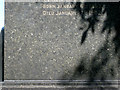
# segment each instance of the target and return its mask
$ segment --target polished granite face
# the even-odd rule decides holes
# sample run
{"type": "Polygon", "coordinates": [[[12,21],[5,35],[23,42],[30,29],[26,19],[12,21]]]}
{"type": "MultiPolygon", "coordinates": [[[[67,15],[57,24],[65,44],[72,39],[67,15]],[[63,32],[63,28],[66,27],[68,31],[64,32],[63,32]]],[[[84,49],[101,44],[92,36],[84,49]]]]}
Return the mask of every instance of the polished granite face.
{"type": "Polygon", "coordinates": [[[118,63],[118,56],[114,52],[114,44],[112,43],[112,39],[115,33],[113,32],[107,36],[106,32],[103,34],[101,34],[101,30],[103,26],[103,22],[105,19],[105,15],[99,16],[100,20],[95,27],[96,31],[93,35],[89,30],[87,37],[85,41],[82,45],[80,43],[83,32],[87,29],[88,23],[84,21],[82,21],[80,16],[73,10],[69,8],[55,8],[55,5],[59,4],[64,6],[66,5],[70,5],[70,3],[27,3],[17,3],[6,3],[5,16],[5,55],[4,62],[5,73],[4,71],[5,80],[59,80],[63,79],[70,80],[68,79],[79,80],[110,80],[118,78],[118,71],[117,73],[118,66],[117,61],[118,63]],[[52,5],[45,8],[43,6],[45,5],[52,5]],[[64,11],[64,13],[60,13],[60,11],[64,11]],[[68,14],[69,11],[74,11],[68,14]],[[84,30],[80,30],[81,27],[84,30]],[[108,38],[108,40],[105,39],[108,38]]]}

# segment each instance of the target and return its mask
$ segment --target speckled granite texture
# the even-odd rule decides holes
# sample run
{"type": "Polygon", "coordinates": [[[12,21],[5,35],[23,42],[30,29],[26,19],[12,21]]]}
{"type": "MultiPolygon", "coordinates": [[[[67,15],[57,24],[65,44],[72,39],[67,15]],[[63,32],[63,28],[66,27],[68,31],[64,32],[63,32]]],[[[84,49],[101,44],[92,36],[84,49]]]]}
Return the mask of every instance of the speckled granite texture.
{"type": "MultiPolygon", "coordinates": [[[[101,33],[101,29],[103,25],[103,20],[105,20],[105,15],[100,16],[100,21],[96,24],[95,29],[97,29],[93,35],[90,31],[88,34],[87,38],[83,44],[82,45],[80,44],[82,35],[84,30],[83,31],[78,28],[81,28],[86,29],[88,25],[88,23],[87,22],[83,22],[78,14],[76,15],[44,15],[43,16],[42,11],[46,10],[50,11],[70,11],[73,9],[63,9],[65,8],[57,9],[52,8],[50,9],[44,9],[41,7],[45,4],[53,4],[57,5],[58,3],[17,3],[13,2],[15,3],[6,3],[6,5],[5,12],[6,10],[5,19],[6,17],[5,24],[5,61],[5,71],[4,76],[5,74],[5,80],[57,80],[65,79],[84,80],[92,79],[99,80],[117,80],[118,78],[118,73],[117,71],[118,67],[117,65],[118,59],[117,55],[114,54],[114,45],[111,41],[114,35],[114,32],[110,33],[108,37],[109,37],[108,41],[106,41],[107,36],[106,33],[102,34],[101,33]],[[102,60],[106,60],[105,62],[102,60]],[[107,60],[105,59],[108,58],[107,60]]],[[[59,3],[65,5],[71,3],[59,3]]]]}

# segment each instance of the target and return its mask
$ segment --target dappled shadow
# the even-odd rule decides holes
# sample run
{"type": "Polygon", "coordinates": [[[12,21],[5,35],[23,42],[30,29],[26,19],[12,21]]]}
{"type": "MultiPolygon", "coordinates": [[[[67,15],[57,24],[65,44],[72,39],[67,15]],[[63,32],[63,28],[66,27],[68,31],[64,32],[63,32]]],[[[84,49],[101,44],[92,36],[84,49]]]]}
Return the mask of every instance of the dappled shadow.
{"type": "MultiPolygon", "coordinates": [[[[106,15],[106,19],[103,22],[103,28],[101,30],[101,34],[105,32],[107,32],[107,36],[108,36],[110,35],[112,31],[115,33],[115,34],[112,40],[112,44],[113,42],[115,46],[114,50],[116,55],[117,54],[119,58],[120,54],[119,56],[120,50],[120,3],[115,3],[111,2],[113,3],[103,2],[105,3],[101,2],[97,3],[98,2],[90,3],[83,3],[77,2],[74,8],[74,10],[76,10],[81,17],[83,21],[88,22],[89,24],[86,30],[83,32],[81,40],[81,45],[83,44],[87,37],[88,32],[90,29],[93,34],[94,34],[94,32],[98,29],[95,29],[95,25],[100,21],[99,16],[104,14],[106,15]]],[[[99,68],[107,63],[109,59],[109,56],[104,59],[102,59],[103,64],[102,62],[99,66],[100,67],[94,65],[95,61],[93,58],[93,65],[90,67],[93,67],[99,69],[99,68]]],[[[90,79],[93,77],[94,77],[95,74],[92,73],[92,69],[90,73],[89,73],[91,78],[90,79]]],[[[104,47],[105,49],[107,42],[108,44],[108,37],[107,37],[105,43],[104,47]]],[[[118,60],[118,66],[120,66],[119,61],[120,63],[120,60],[118,60]]]]}
{"type": "MultiPolygon", "coordinates": [[[[116,68],[115,64],[109,62],[111,62],[110,52],[109,49],[110,47],[108,43],[108,42],[107,40],[101,48],[99,48],[99,49],[96,53],[92,58],[88,58],[87,56],[89,55],[87,53],[83,55],[83,57],[79,60],[80,62],[76,68],[73,74],[71,75],[73,76],[70,76],[66,75],[66,74],[62,76],[62,79],[68,77],[69,77],[69,80],[71,80],[65,83],[67,85],[71,85],[71,82],[76,83],[74,80],[80,80],[80,79],[80,77],[84,77],[82,78],[81,79],[82,80],[84,80],[85,77],[87,80],[86,82],[81,85],[85,85],[86,87],[90,85],[90,86],[94,85],[92,86],[98,86],[98,87],[100,90],[104,90],[104,88],[99,88],[100,87],[104,85],[111,85],[113,84],[107,81],[105,81],[111,78],[111,77],[114,78],[116,74],[117,74],[115,68],[116,70],[116,68]],[[98,80],[100,81],[95,81],[98,80]]],[[[64,83],[63,81],[62,83],[64,83]]],[[[79,83],[78,84],[79,86],[79,83]]]]}
{"type": "Polygon", "coordinates": [[[119,5],[120,3],[101,3],[103,2],[99,3],[83,3],[85,4],[78,2],[77,2],[74,8],[74,11],[75,9],[77,13],[78,12],[82,18],[82,20],[86,21],[84,22],[89,22],[88,28],[84,31],[82,36],[81,43],[82,45],[87,37],[87,33],[90,29],[91,30],[93,34],[95,31],[95,26],[99,20],[99,16],[102,14],[106,14],[106,18],[104,22],[102,23],[104,24],[102,29],[101,32],[102,33],[104,33],[106,30],[109,35],[113,29],[115,33],[115,35],[113,39],[113,43],[115,44],[116,48],[115,47],[116,53],[117,53],[120,48],[120,36],[119,38],[120,32],[120,22],[119,24],[120,20],[120,5],[119,5]],[[85,16],[89,15],[88,16],[88,17],[85,16]]]}
{"type": "MultiPolygon", "coordinates": [[[[85,28],[85,31],[83,26],[83,28],[80,28],[80,30],[83,29],[84,30],[83,33],[81,39],[81,44],[82,46],[84,42],[85,44],[85,41],[88,35],[88,31],[91,31],[93,35],[97,29],[95,29],[95,26],[100,20],[99,16],[104,15],[106,15],[106,17],[104,21],[103,22],[103,27],[101,30],[101,34],[106,32],[107,34],[105,42],[104,40],[104,45],[99,48],[95,55],[91,58],[91,59],[86,57],[80,58],[80,63],[76,69],[75,70],[72,76],[70,76],[70,80],[72,80],[69,82],[67,83],[73,82],[71,81],[76,79],[77,79],[85,74],[88,80],[86,83],[86,85],[92,85],[92,84],[96,85],[100,83],[92,83],[96,81],[94,80],[99,80],[102,82],[106,82],[106,80],[110,78],[107,77],[115,77],[116,72],[115,69],[116,66],[112,62],[109,66],[109,64],[111,61],[111,55],[109,49],[113,49],[114,56],[116,56],[120,59],[120,5],[119,5],[120,3],[110,3],[106,2],[96,3],[98,2],[91,3],[85,2],[87,3],[76,2],[75,5],[74,9],[81,17],[84,22],[88,22],[88,26],[86,30],[85,28]],[[115,34],[111,41],[109,41],[109,35],[112,33],[110,32],[114,32],[115,34]],[[114,48],[108,45],[109,42],[111,42],[113,43],[115,47],[114,48]],[[89,59],[89,63],[86,63],[86,59],[87,60],[89,59]],[[88,67],[90,68],[85,68],[88,67]]],[[[118,62],[118,68],[120,65],[120,60],[117,60],[115,61],[118,62]]],[[[112,83],[108,82],[107,81],[107,86],[108,84],[110,85],[112,83]]],[[[61,78],[63,78],[67,75],[63,75],[63,77],[61,78]]]]}

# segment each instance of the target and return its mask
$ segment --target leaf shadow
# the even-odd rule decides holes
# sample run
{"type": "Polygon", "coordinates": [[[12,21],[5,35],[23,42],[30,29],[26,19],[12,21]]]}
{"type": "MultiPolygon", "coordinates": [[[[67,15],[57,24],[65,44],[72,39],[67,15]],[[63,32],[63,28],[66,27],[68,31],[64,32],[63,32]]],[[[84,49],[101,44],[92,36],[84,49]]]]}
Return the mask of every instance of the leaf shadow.
{"type": "MultiPolygon", "coordinates": [[[[104,34],[102,33],[107,32],[107,36],[108,36],[110,35],[112,31],[115,33],[114,37],[113,37],[111,42],[113,43],[115,47],[114,50],[114,55],[116,55],[120,58],[119,55],[120,57],[120,5],[119,5],[120,3],[100,2],[99,3],[97,2],[88,2],[80,3],[82,2],[78,2],[74,5],[76,6],[72,9],[74,10],[79,14],[84,22],[88,22],[88,26],[86,30],[84,30],[81,39],[81,44],[82,46],[84,42],[85,44],[85,41],[88,35],[88,31],[91,31],[93,35],[95,33],[97,29],[95,29],[95,25],[100,21],[99,18],[100,15],[106,14],[106,17],[104,21],[103,22],[103,28],[101,30],[101,34],[104,34]]],[[[104,70],[109,62],[110,62],[110,53],[106,50],[111,47],[108,46],[109,39],[107,37],[105,41],[103,46],[100,48],[99,48],[94,57],[93,56],[91,60],[90,58],[89,68],[86,68],[86,65],[89,63],[86,63],[87,58],[85,54],[84,56],[86,57],[80,58],[80,63],[76,69],[75,70],[72,76],[69,77],[70,79],[70,81],[66,83],[69,84],[71,83],[69,82],[73,82],[73,80],[77,78],[82,76],[83,75],[87,74],[88,81],[84,84],[87,85],[100,85],[100,87],[101,87],[100,83],[96,82],[96,79],[98,79],[106,85],[111,85],[112,83],[106,81],[107,79],[108,74],[112,77],[114,77],[116,73],[115,72],[115,67],[116,66],[112,65],[109,67],[104,71],[104,70]]],[[[66,77],[66,76],[68,77],[68,75],[64,75],[63,74],[62,79],[66,77]]],[[[118,61],[118,68],[120,65],[120,59],[118,61]]],[[[100,88],[100,90],[104,90],[104,88],[100,88]]]]}

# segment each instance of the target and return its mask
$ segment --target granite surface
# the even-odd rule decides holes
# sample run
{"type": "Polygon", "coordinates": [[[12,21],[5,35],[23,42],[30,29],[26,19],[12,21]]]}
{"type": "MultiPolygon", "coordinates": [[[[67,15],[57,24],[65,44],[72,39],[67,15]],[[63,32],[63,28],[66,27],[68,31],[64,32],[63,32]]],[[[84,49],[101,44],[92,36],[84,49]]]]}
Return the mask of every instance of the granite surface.
{"type": "Polygon", "coordinates": [[[57,4],[64,5],[68,5],[71,3],[17,3],[13,2],[15,3],[6,3],[5,13],[5,56],[4,61],[5,59],[4,68],[5,68],[4,72],[5,80],[60,80],[64,79],[67,80],[71,79],[78,80],[87,80],[91,79],[98,80],[117,80],[118,78],[118,56],[114,54],[114,45],[111,41],[114,35],[114,32],[113,32],[107,36],[106,32],[103,34],[101,34],[101,29],[103,26],[103,22],[105,19],[105,15],[101,15],[100,17],[100,21],[96,24],[95,29],[97,29],[93,35],[90,31],[88,34],[87,38],[83,44],[82,45],[80,44],[82,35],[84,30],[87,28],[88,24],[87,22],[83,22],[80,17],[79,14],[74,14],[75,11],[70,8],[54,8],[54,6],[51,8],[43,8],[43,5],[59,5],[57,4]],[[56,15],[57,11],[64,11],[68,11],[66,15],[66,13],[61,13],[60,15],[56,15]],[[50,15],[47,11],[51,11],[51,14],[54,10],[54,15],[50,15]],[[67,15],[69,11],[73,11],[72,14],[67,15]],[[46,11],[47,13],[43,15],[43,11],[46,11]],[[84,28],[81,31],[80,28],[84,28]],[[108,40],[105,39],[108,38],[108,40]]]}

